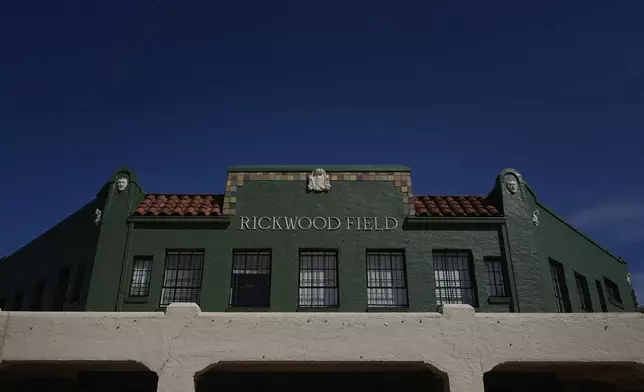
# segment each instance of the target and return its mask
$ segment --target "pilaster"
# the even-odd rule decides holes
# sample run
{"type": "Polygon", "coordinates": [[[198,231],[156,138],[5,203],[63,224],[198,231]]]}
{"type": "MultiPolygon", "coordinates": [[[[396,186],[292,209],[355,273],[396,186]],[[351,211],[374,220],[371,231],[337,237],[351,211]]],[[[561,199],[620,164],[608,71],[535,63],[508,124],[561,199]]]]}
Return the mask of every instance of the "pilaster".
{"type": "Polygon", "coordinates": [[[124,168],[115,172],[100,191],[106,194],[105,204],[100,214],[100,232],[88,295],[86,309],[88,311],[112,311],[116,310],[118,294],[120,290],[123,270],[126,259],[126,247],[128,232],[127,218],[136,207],[143,199],[144,195],[136,177],[131,170],[124,168]]]}
{"type": "Polygon", "coordinates": [[[506,220],[504,233],[507,237],[508,254],[507,260],[509,272],[515,283],[515,295],[517,299],[518,305],[516,310],[522,312],[540,312],[544,310],[543,287],[543,272],[538,253],[537,232],[539,224],[539,212],[535,206],[535,197],[530,188],[524,181],[520,173],[512,169],[504,169],[498,177],[494,193],[501,199],[503,211],[506,220]]]}

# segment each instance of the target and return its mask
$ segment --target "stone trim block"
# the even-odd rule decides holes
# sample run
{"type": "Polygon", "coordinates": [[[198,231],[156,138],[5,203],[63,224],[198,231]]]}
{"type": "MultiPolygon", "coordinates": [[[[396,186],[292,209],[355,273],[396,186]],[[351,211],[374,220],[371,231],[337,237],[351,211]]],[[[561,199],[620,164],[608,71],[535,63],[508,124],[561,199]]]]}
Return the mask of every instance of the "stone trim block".
{"type": "MultiPolygon", "coordinates": [[[[229,172],[227,178],[222,215],[237,215],[237,191],[243,186],[250,181],[300,181],[306,183],[309,172],[229,172]]],[[[414,199],[412,189],[411,177],[409,172],[339,172],[327,171],[330,177],[330,182],[345,181],[367,181],[390,182],[401,191],[403,210],[406,215],[415,216],[414,199]]]]}

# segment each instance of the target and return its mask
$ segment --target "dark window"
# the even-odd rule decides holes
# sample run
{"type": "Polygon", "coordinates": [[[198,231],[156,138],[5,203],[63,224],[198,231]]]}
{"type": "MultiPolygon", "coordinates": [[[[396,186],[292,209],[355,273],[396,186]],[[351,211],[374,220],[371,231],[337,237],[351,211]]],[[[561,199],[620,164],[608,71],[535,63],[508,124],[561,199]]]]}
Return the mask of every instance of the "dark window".
{"type": "Polygon", "coordinates": [[[164,278],[161,294],[160,306],[164,307],[174,302],[188,302],[199,303],[200,299],[200,292],[202,281],[204,255],[204,251],[166,251],[164,278]]]}
{"type": "Polygon", "coordinates": [[[337,265],[337,251],[300,251],[299,307],[333,307],[338,306],[338,288],[337,265]]]}
{"type": "Polygon", "coordinates": [[[602,312],[607,312],[607,305],[606,300],[601,282],[598,280],[595,281],[600,303],[600,305],[602,312]]]}
{"type": "Polygon", "coordinates": [[[587,312],[593,312],[592,302],[590,296],[589,287],[586,278],[582,275],[575,273],[575,279],[578,293],[580,300],[580,307],[582,311],[587,312]]]}
{"type": "Polygon", "coordinates": [[[550,268],[551,276],[553,283],[558,312],[562,313],[567,312],[571,312],[571,308],[568,289],[566,284],[564,270],[563,265],[553,260],[550,260],[550,268]]]}
{"type": "Polygon", "coordinates": [[[4,310],[8,310],[4,307],[6,307],[6,302],[5,298],[0,298],[0,309],[4,310]]]}
{"type": "Polygon", "coordinates": [[[502,262],[500,258],[485,258],[485,263],[488,281],[488,296],[495,297],[504,297],[508,296],[506,287],[505,283],[503,266],[502,262]]]}
{"type": "Polygon", "coordinates": [[[21,291],[17,291],[14,293],[12,310],[16,311],[20,311],[22,307],[23,297],[23,292],[21,291]]]}
{"type": "Polygon", "coordinates": [[[85,264],[81,264],[77,266],[74,282],[71,299],[71,303],[78,303],[80,300],[84,279],[85,269],[86,268],[85,264]]]}
{"type": "Polygon", "coordinates": [[[367,293],[368,307],[376,308],[381,307],[404,307],[408,306],[408,299],[406,283],[405,259],[403,251],[367,251],[367,293]]]}
{"type": "Polygon", "coordinates": [[[435,290],[438,305],[449,304],[468,304],[473,306],[477,306],[477,301],[475,285],[471,263],[471,256],[470,252],[464,251],[433,251],[433,261],[435,280],[435,290]]]}
{"type": "Polygon", "coordinates": [[[56,287],[56,289],[52,306],[54,310],[63,310],[66,301],[69,281],[71,271],[71,267],[65,267],[60,270],[56,287]]]}
{"type": "Polygon", "coordinates": [[[608,300],[614,303],[621,304],[622,304],[622,300],[619,289],[617,284],[611,280],[605,277],[604,278],[604,284],[606,288],[606,291],[608,295],[608,300]]]}
{"type": "Polygon", "coordinates": [[[153,257],[134,257],[131,280],[129,291],[129,296],[134,297],[145,297],[149,295],[150,287],[150,283],[153,261],[153,257]]]}
{"type": "Polygon", "coordinates": [[[234,251],[229,302],[230,307],[270,307],[271,251],[265,251],[234,251]]]}
{"type": "Polygon", "coordinates": [[[33,296],[31,304],[30,309],[36,311],[42,310],[42,302],[45,290],[46,284],[46,280],[38,280],[34,286],[33,291],[33,296]]]}

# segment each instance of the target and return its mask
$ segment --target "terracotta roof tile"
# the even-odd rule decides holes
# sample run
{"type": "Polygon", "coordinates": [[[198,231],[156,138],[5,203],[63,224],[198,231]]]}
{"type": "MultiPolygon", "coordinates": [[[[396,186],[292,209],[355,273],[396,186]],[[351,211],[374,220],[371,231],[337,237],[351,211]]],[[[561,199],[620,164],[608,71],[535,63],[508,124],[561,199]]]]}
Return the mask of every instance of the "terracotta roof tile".
{"type": "Polygon", "coordinates": [[[184,195],[148,194],[143,202],[138,205],[133,214],[136,216],[221,216],[221,206],[223,203],[223,195],[184,195]]]}
{"type": "MultiPolygon", "coordinates": [[[[211,194],[207,195],[155,194],[148,194],[143,202],[138,205],[133,214],[137,216],[222,216],[223,195],[217,195],[211,194]]],[[[484,196],[418,196],[414,201],[416,216],[433,217],[483,217],[502,216],[499,210],[484,196]]]]}
{"type": "Polygon", "coordinates": [[[420,196],[415,198],[414,203],[416,216],[425,217],[483,217],[502,216],[501,212],[484,196],[420,196]]]}

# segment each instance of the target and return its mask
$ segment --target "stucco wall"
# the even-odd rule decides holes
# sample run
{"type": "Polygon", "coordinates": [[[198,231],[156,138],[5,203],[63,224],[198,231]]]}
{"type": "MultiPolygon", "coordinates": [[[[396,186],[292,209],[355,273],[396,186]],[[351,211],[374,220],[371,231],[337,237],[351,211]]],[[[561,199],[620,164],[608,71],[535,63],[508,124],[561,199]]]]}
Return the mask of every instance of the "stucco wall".
{"type": "MultiPolygon", "coordinates": [[[[607,277],[618,285],[622,300],[622,304],[610,301],[607,294],[605,294],[608,310],[612,312],[621,311],[632,311],[636,308],[631,296],[631,288],[627,281],[626,276],[628,272],[627,264],[616,259],[557,218],[548,210],[537,204],[540,224],[536,229],[545,282],[551,283],[550,273],[548,268],[549,258],[555,260],[563,265],[567,284],[570,294],[571,304],[573,313],[580,311],[580,301],[576,286],[574,273],[576,272],[586,277],[589,286],[592,304],[595,311],[601,311],[598,293],[595,284],[595,280],[600,280],[605,293],[606,289],[603,278],[607,277]]],[[[556,309],[554,303],[554,292],[551,284],[546,284],[544,295],[549,310],[556,309]]]]}
{"type": "Polygon", "coordinates": [[[492,194],[497,195],[502,199],[511,258],[509,262],[515,276],[520,312],[535,311],[556,312],[557,308],[549,263],[551,259],[563,264],[572,312],[582,312],[574,274],[577,272],[586,278],[594,312],[600,312],[601,308],[595,280],[600,280],[607,302],[608,312],[634,311],[635,307],[631,295],[631,288],[626,279],[628,266],[579,232],[564,222],[538,200],[537,195],[517,171],[512,169],[504,169],[497,179],[497,185],[492,194]],[[622,299],[622,304],[612,303],[608,300],[603,280],[606,276],[618,285],[622,299]],[[518,185],[514,194],[507,187],[508,180],[515,180],[518,185]],[[534,215],[537,212],[535,223],[534,215]]]}
{"type": "Polygon", "coordinates": [[[165,313],[94,313],[0,312],[0,361],[138,361],[159,374],[159,391],[193,391],[194,375],[214,363],[225,361],[423,361],[448,374],[451,392],[483,391],[483,373],[504,362],[564,361],[569,362],[627,362],[644,363],[644,315],[637,313],[548,314],[475,313],[468,305],[448,305],[441,313],[205,313],[193,304],[172,304],[165,313]]]}
{"type": "Polygon", "coordinates": [[[100,225],[101,229],[100,237],[96,246],[96,252],[90,286],[88,292],[86,310],[109,311],[117,310],[116,305],[122,288],[119,283],[123,280],[123,269],[125,262],[125,254],[128,244],[128,235],[130,227],[127,222],[127,218],[136,207],[143,199],[143,192],[135,175],[129,169],[123,168],[116,171],[107,182],[103,189],[106,195],[103,212],[103,218],[100,225]],[[127,187],[122,191],[116,190],[116,180],[121,176],[129,179],[127,187]]]}

